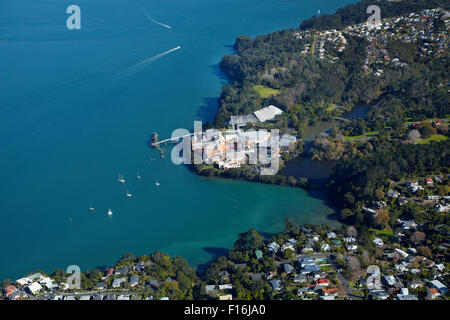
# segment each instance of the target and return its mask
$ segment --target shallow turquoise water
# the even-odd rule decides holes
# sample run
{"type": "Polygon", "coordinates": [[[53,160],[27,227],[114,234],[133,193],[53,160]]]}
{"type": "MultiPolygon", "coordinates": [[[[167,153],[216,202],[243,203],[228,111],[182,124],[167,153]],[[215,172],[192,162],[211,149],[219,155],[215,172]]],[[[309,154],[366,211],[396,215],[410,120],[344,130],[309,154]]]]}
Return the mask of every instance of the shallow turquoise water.
{"type": "Polygon", "coordinates": [[[185,257],[194,265],[207,262],[215,248],[230,248],[239,234],[251,227],[267,232],[281,231],[285,217],[293,217],[300,222],[310,223],[333,222],[326,217],[334,211],[320,200],[299,189],[198,177],[183,167],[161,159],[146,144],[153,130],[167,138],[175,128],[192,128],[194,120],[211,119],[216,107],[214,101],[226,80],[216,67],[222,56],[230,52],[236,36],[244,34],[254,36],[285,28],[293,28],[317,11],[332,12],[349,1],[325,0],[228,0],[224,1],[190,0],[139,1],[143,8],[155,19],[173,27],[168,29],[149,21],[133,1],[43,0],[39,1],[3,0],[0,4],[0,202],[0,221],[3,243],[0,253],[0,278],[15,278],[38,268],[47,271],[76,264],[84,268],[114,263],[123,253],[145,254],[158,250],[185,257]],[[69,4],[78,4],[82,11],[82,30],[70,31],[65,27],[66,9],[69,4]],[[179,45],[181,49],[123,73],[127,68],[179,45]],[[127,181],[123,186],[116,181],[120,172],[127,181]],[[111,218],[105,215],[109,207],[115,212],[111,218]],[[87,209],[91,202],[96,208],[94,214],[87,209]],[[127,189],[134,195],[129,199],[124,196],[127,189]],[[136,170],[144,178],[136,180],[136,170]],[[153,185],[158,179],[160,187],[153,185]]]}

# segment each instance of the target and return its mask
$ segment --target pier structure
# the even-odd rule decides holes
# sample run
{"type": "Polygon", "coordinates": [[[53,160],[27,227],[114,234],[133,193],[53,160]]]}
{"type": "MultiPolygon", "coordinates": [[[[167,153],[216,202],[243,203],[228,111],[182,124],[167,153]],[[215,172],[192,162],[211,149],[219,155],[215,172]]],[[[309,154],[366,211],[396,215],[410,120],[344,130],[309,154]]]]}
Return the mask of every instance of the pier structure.
{"type": "Polygon", "coordinates": [[[201,130],[200,132],[196,132],[180,136],[173,137],[159,141],[158,139],[159,135],[155,132],[153,133],[150,145],[154,148],[158,150],[160,153],[162,158],[164,159],[164,152],[160,147],[160,145],[170,143],[176,143],[181,139],[185,138],[186,137],[193,136],[198,133],[202,134],[201,130]]]}

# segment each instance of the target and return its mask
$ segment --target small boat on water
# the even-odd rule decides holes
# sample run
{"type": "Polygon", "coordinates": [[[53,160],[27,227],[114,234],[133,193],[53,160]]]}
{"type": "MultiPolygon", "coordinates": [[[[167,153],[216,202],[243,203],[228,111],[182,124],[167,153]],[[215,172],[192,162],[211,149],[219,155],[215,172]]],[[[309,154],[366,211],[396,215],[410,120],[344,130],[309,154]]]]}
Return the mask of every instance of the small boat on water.
{"type": "Polygon", "coordinates": [[[124,179],[123,175],[119,174],[118,182],[123,183],[125,183],[125,179],[124,179]]]}
{"type": "Polygon", "coordinates": [[[95,211],[95,209],[92,205],[92,203],[89,208],[90,211],[95,211]]]}
{"type": "Polygon", "coordinates": [[[128,197],[132,197],[132,195],[127,189],[126,196],[128,197]]]}
{"type": "Polygon", "coordinates": [[[155,186],[160,186],[160,183],[159,182],[155,182],[155,186]]]}
{"type": "Polygon", "coordinates": [[[108,214],[107,212],[108,216],[111,216],[113,214],[110,208],[108,210],[108,214]]]}
{"type": "Polygon", "coordinates": [[[138,171],[137,173],[137,179],[141,179],[142,178],[139,173],[138,171]]]}

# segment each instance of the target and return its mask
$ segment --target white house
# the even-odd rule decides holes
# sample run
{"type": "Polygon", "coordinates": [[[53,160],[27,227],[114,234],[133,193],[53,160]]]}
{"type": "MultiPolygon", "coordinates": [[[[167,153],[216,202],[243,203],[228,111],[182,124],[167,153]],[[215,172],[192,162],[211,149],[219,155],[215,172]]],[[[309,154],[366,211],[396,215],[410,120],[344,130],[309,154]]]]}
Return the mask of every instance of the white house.
{"type": "Polygon", "coordinates": [[[395,251],[398,253],[404,258],[408,257],[409,254],[402,250],[397,248],[395,248],[395,251]]]}
{"type": "Polygon", "coordinates": [[[352,243],[356,242],[356,238],[354,237],[347,237],[343,239],[344,241],[344,242],[348,243],[352,243]]]}
{"type": "Polygon", "coordinates": [[[277,252],[280,246],[275,242],[273,242],[267,245],[268,251],[270,251],[277,252]]]}
{"type": "Polygon", "coordinates": [[[335,239],[337,237],[335,233],[334,232],[331,232],[327,233],[327,238],[330,239],[335,239]]]}
{"type": "Polygon", "coordinates": [[[430,283],[432,287],[437,289],[439,293],[443,294],[447,294],[446,293],[448,289],[445,285],[438,280],[432,280],[434,281],[430,281],[430,283]]]}
{"type": "Polygon", "coordinates": [[[32,284],[28,286],[28,290],[34,295],[35,295],[42,290],[42,286],[37,282],[36,282],[32,283],[32,284]]]}
{"type": "Polygon", "coordinates": [[[224,285],[219,285],[219,290],[231,290],[232,288],[232,284],[222,284],[224,285]]]}
{"type": "Polygon", "coordinates": [[[373,241],[374,244],[378,247],[382,247],[384,243],[382,239],[378,238],[375,238],[373,241]]]}

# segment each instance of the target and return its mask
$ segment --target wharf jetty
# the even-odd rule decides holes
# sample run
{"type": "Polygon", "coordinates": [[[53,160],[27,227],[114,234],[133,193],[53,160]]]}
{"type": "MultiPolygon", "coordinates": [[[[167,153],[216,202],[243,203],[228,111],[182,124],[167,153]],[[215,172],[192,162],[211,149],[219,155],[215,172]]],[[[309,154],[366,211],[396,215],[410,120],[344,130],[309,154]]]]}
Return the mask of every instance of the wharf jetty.
{"type": "Polygon", "coordinates": [[[158,137],[159,137],[157,133],[155,132],[154,132],[151,139],[150,146],[156,149],[160,152],[160,156],[163,160],[165,158],[164,153],[164,152],[160,147],[160,142],[158,142],[158,137]]]}
{"type": "Polygon", "coordinates": [[[201,133],[202,132],[197,132],[191,133],[184,135],[173,137],[166,139],[160,141],[158,140],[159,136],[156,132],[154,132],[151,139],[150,146],[158,150],[161,154],[161,158],[164,158],[164,153],[162,149],[161,150],[160,145],[165,144],[172,144],[177,143],[182,139],[188,137],[193,136],[197,133],[201,133]]]}

